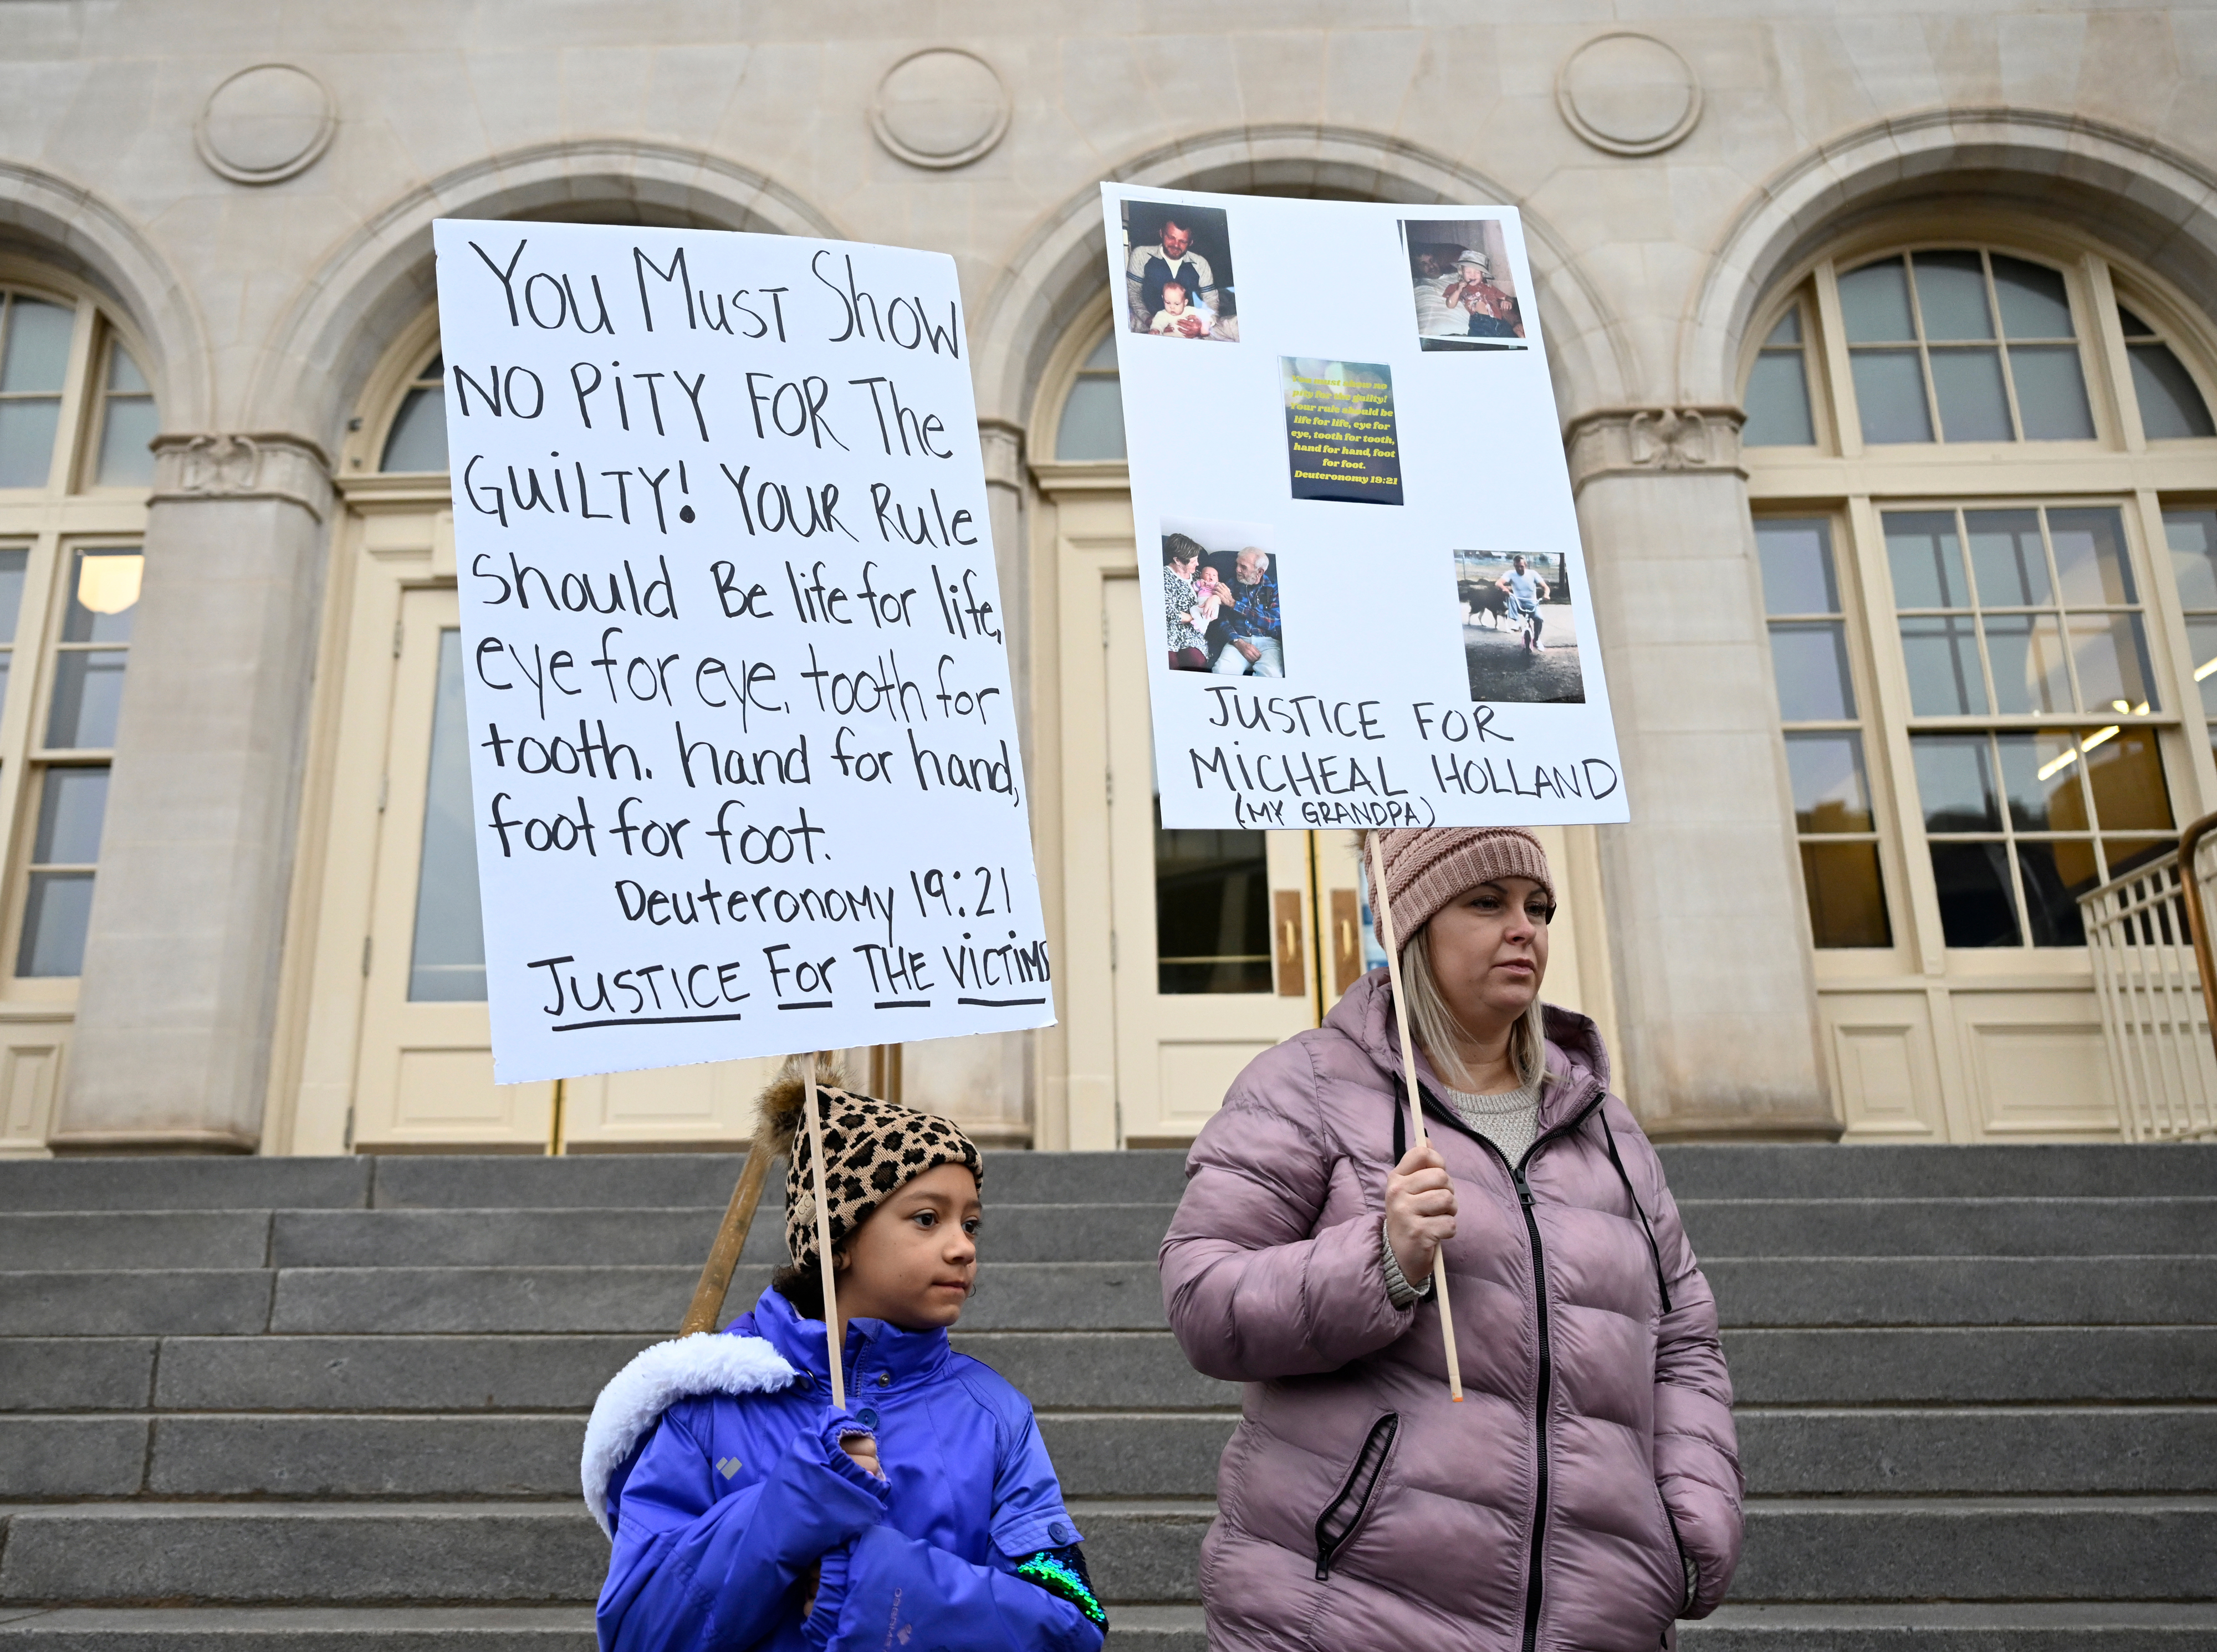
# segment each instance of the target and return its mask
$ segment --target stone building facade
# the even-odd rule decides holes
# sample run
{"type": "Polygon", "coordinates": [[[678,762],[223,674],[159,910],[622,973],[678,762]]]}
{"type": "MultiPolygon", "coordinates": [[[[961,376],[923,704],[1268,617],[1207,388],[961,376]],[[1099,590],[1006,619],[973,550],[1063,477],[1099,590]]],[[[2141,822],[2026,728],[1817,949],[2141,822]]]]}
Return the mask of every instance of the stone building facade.
{"type": "Polygon", "coordinates": [[[588,1150],[726,1142],[746,1131],[754,1063],[496,1090],[452,838],[454,553],[438,421],[430,224],[439,215],[687,225],[899,242],[948,251],[960,267],[1063,1023],[1045,1034],[855,1052],[876,1082],[1008,1142],[1089,1148],[1186,1138],[1251,1053],[1308,1023],[1362,962],[1350,845],[1337,834],[1161,834],[1150,816],[1133,527],[1121,457],[1097,182],[1378,200],[1513,203],[1524,213],[1635,815],[1632,825],[1552,833],[1566,893],[1549,995],[1595,1013],[1613,1039],[1619,1083],[1656,1133],[1940,1140],[2114,1137],[2121,1116],[2074,897],[2161,850],[2217,803],[2205,684],[2217,651],[2217,13],[2205,7],[1371,4],[629,6],[19,0],[0,59],[0,608],[9,684],[0,714],[0,1152],[588,1150]]]}

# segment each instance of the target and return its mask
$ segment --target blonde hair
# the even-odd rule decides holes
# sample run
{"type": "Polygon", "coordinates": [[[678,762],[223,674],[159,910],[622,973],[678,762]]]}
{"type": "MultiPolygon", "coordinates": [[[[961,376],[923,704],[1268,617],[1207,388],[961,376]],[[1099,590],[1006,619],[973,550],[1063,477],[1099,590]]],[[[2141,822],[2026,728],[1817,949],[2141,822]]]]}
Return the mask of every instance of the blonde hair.
{"type": "MultiPolygon", "coordinates": [[[[1476,1082],[1461,1057],[1458,1040],[1472,1037],[1446,1002],[1430,960],[1429,922],[1403,948],[1400,981],[1406,995],[1413,1035],[1438,1076],[1450,1089],[1472,1094],[1476,1082]]],[[[1521,1086],[1542,1088],[1553,1076],[1546,1069],[1544,1010],[1536,991],[1532,1003],[1510,1027],[1507,1056],[1521,1086]]]]}

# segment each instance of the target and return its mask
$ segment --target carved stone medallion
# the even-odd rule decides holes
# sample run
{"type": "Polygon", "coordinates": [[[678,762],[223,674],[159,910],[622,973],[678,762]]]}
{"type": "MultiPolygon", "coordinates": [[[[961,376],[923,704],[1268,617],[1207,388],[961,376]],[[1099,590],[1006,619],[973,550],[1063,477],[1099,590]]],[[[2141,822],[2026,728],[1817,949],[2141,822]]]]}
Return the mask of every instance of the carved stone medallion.
{"type": "Polygon", "coordinates": [[[917,52],[893,66],[880,83],[870,112],[872,127],[880,144],[910,165],[945,170],[966,164],[992,151],[1007,130],[1010,114],[1010,96],[997,72],[983,59],[960,48],[938,47],[917,52]]]}
{"type": "Polygon", "coordinates": [[[338,121],[331,94],[316,77],[294,65],[272,63],[256,65],[237,72],[220,83],[210,96],[195,126],[196,145],[203,161],[219,175],[241,184],[266,185],[295,176],[314,163],[331,142],[338,121]]]}
{"type": "Polygon", "coordinates": [[[1699,77],[1684,58],[1664,41],[1639,32],[1618,31],[1599,35],[1584,44],[1565,61],[1557,78],[1557,101],[1565,121],[1589,144],[1615,155],[1643,156],[1667,150],[1690,133],[1701,115],[1702,97],[1699,77]]]}

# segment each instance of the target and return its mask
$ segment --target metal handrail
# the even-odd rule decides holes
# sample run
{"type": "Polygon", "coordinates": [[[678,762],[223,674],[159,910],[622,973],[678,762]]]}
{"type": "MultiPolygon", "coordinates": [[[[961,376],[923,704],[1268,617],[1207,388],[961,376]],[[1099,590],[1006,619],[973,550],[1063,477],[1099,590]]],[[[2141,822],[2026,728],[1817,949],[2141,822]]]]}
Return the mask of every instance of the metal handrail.
{"type": "MultiPolygon", "coordinates": [[[[2204,836],[2217,828],[2217,811],[2192,822],[2181,835],[2177,853],[2180,889],[2206,1007],[2217,1007],[2217,949],[2213,949],[2208,918],[2203,904],[2202,883],[2195,868],[2195,855],[2204,836]]],[[[2212,1015],[2212,1039],[2217,1043],[2217,1015],[2212,1015]]]]}

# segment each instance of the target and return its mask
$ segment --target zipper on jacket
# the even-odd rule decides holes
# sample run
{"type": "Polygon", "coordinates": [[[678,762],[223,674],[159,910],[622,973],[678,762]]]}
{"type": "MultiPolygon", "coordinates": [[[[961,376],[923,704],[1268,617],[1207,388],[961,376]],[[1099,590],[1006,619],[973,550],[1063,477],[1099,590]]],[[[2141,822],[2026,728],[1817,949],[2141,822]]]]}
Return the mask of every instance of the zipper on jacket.
{"type": "Polygon", "coordinates": [[[1358,1526],[1381,1473],[1385,1460],[1398,1431],[1399,1414],[1389,1412],[1380,1417],[1368,1433],[1344,1484],[1318,1519],[1315,1528],[1317,1554],[1315,1578],[1321,1582],[1329,1579],[1333,1556],[1358,1526]]]}
{"type": "Polygon", "coordinates": [[[1551,1404],[1552,1354],[1544,1252],[1530,1189],[1522,1163],[1510,1169],[1527,1228],[1535,1273],[1536,1320],[1539,1354],[1535,1416],[1536,1470],[1535,1513],[1528,1565],[1522,1652],[1535,1652],[1542,1595],[1542,1566],[1548,1507],[1548,1419],[1551,1404]]]}

